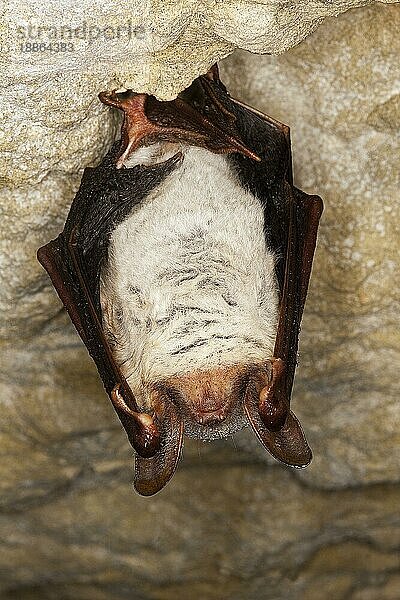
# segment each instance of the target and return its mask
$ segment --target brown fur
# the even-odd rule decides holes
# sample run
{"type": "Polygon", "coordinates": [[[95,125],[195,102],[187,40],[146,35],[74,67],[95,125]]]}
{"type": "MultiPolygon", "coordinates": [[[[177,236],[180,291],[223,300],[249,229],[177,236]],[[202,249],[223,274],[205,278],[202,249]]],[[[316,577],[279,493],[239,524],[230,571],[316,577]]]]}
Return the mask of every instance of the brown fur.
{"type": "Polygon", "coordinates": [[[172,377],[162,383],[182,410],[186,412],[188,417],[193,419],[202,426],[213,425],[225,420],[225,418],[242,404],[245,388],[250,376],[255,370],[266,372],[266,367],[262,365],[245,366],[241,365],[235,365],[228,367],[219,367],[207,370],[200,370],[181,376],[172,377]]]}

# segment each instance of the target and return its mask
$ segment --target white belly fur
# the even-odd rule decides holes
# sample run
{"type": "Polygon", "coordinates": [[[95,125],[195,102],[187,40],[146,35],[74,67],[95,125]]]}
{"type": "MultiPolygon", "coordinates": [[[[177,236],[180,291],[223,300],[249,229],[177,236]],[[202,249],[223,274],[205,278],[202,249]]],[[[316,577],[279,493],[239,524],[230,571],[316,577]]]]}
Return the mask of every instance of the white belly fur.
{"type": "Polygon", "coordinates": [[[185,150],[183,163],[131,213],[129,217],[113,231],[110,243],[108,263],[103,267],[100,288],[104,327],[118,363],[139,403],[145,404],[143,389],[147,385],[173,376],[220,366],[260,362],[272,357],[278,318],[278,290],[274,270],[275,257],[266,247],[263,231],[264,217],[260,201],[240,186],[226,158],[203,149],[190,147],[185,150]]]}

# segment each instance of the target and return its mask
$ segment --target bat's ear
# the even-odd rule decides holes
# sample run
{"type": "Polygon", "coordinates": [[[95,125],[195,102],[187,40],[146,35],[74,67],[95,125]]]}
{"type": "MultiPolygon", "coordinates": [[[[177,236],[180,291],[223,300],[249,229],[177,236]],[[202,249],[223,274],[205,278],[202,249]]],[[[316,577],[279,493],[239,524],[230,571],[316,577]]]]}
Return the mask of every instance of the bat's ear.
{"type": "Polygon", "coordinates": [[[293,467],[302,468],[307,466],[312,460],[312,453],[300,424],[295,415],[290,411],[286,393],[285,365],[281,359],[272,359],[271,364],[271,377],[266,376],[264,369],[262,374],[255,374],[250,379],[245,393],[244,408],[249,422],[261,443],[277,460],[293,467]]]}

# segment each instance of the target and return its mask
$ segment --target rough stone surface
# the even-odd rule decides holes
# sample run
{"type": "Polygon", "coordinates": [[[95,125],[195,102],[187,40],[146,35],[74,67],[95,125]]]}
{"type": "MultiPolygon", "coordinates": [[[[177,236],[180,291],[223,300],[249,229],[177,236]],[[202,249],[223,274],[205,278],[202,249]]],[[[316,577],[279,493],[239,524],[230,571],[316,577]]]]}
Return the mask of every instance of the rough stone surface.
{"type": "Polygon", "coordinates": [[[97,161],[116,133],[116,118],[94,101],[98,89],[90,75],[59,75],[58,100],[53,102],[51,81],[24,98],[29,83],[7,89],[6,111],[17,101],[32,116],[37,106],[41,113],[30,121],[34,138],[23,128],[4,131],[14,152],[15,174],[1,192],[1,307],[0,540],[0,600],[151,600],[170,600],[178,598],[244,600],[398,600],[400,583],[400,497],[399,348],[399,142],[400,98],[399,50],[400,9],[375,5],[328,20],[302,44],[277,57],[236,53],[221,66],[224,81],[235,96],[291,125],[297,186],[324,197],[325,210],[302,332],[300,362],[292,406],[305,425],[316,458],[307,471],[291,471],[268,460],[248,431],[228,443],[187,443],[184,460],[172,483],[154,499],[141,499],[132,492],[132,452],[103,391],[94,368],[34,255],[36,248],[58,234],[85,165],[97,161]],[[56,155],[47,150],[56,144],[56,155]]]}
{"type": "MultiPolygon", "coordinates": [[[[233,461],[230,453],[220,452],[219,459],[191,458],[175,477],[174,484],[149,501],[133,495],[129,487],[129,460],[83,468],[64,489],[50,492],[47,498],[26,505],[22,511],[13,507],[0,518],[0,532],[5,544],[2,563],[3,599],[34,600],[114,600],[132,599],[173,600],[190,597],[196,600],[232,600],[283,599],[293,600],[350,599],[397,600],[400,560],[399,486],[385,484],[358,489],[338,490],[329,492],[306,486],[281,467],[266,469],[261,465],[233,461]]],[[[85,440],[101,454],[116,451],[109,439],[85,440]]],[[[71,440],[63,449],[67,456],[73,448],[71,440]]]]}
{"type": "MultiPolygon", "coordinates": [[[[193,0],[153,0],[144,3],[138,0],[126,0],[116,3],[111,0],[95,0],[71,4],[69,0],[55,2],[30,1],[26,2],[7,2],[0,9],[0,118],[9,125],[0,135],[0,172],[5,185],[17,185],[37,183],[56,169],[70,172],[90,163],[97,154],[107,112],[97,99],[98,91],[124,87],[157,95],[161,99],[172,99],[216,61],[230,54],[237,47],[260,53],[280,53],[298,43],[318,26],[324,19],[352,8],[370,4],[371,0],[293,0],[289,1],[207,0],[200,2],[193,0]]],[[[397,0],[383,0],[391,4],[397,0]]]]}
{"type": "Polygon", "coordinates": [[[398,123],[400,116],[400,70],[398,61],[400,12],[396,6],[384,9],[368,8],[343,16],[337,30],[332,21],[298,47],[279,57],[257,57],[241,52],[226,61],[225,78],[232,92],[276,118],[291,125],[296,182],[304,191],[320,193],[325,204],[311,286],[303,323],[300,363],[294,396],[298,412],[307,424],[315,456],[312,466],[301,474],[307,481],[327,486],[399,480],[400,444],[399,378],[400,352],[399,318],[400,294],[398,284],[400,273],[399,250],[400,216],[400,140],[398,123]]]}
{"type": "MultiPolygon", "coordinates": [[[[37,80],[39,76],[47,80],[60,73],[94,73],[98,84],[106,78],[115,80],[121,85],[156,95],[163,99],[172,99],[196,77],[207,70],[211,64],[229,54],[237,47],[253,52],[279,54],[297,44],[315,29],[327,17],[335,16],[349,9],[372,4],[373,0],[182,0],[147,0],[123,0],[117,3],[110,0],[92,0],[72,4],[67,0],[54,2],[31,1],[6,3],[0,11],[1,20],[0,39],[2,50],[0,64],[12,63],[14,81],[18,83],[37,80]]],[[[399,0],[380,0],[384,3],[392,3],[399,0]]],[[[5,81],[10,84],[10,78],[6,74],[5,81]]]]}

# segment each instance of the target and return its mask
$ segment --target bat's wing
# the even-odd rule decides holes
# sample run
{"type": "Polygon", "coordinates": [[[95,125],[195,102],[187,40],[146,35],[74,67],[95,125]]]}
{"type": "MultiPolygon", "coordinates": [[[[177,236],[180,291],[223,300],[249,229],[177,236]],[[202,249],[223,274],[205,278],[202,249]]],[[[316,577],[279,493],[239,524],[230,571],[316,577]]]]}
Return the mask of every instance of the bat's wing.
{"type": "Polygon", "coordinates": [[[131,391],[113,358],[112,352],[103,331],[99,301],[99,279],[101,264],[106,255],[109,234],[130,212],[135,203],[140,202],[147,193],[174,169],[181,160],[181,156],[175,156],[156,167],[138,167],[127,170],[116,170],[115,165],[116,147],[114,147],[97,168],[85,170],[81,185],[73,203],[63,231],[56,239],[39,249],[38,259],[48,273],[70,317],[96,365],[105,387],[130,441],[138,455],[135,470],[135,487],[145,495],[156,492],[163,487],[173,474],[180,454],[182,442],[182,422],[174,406],[170,404],[166,405],[160,397],[153,417],[140,412],[131,391]],[[154,478],[149,483],[150,475],[154,478]]]}
{"type": "MultiPolygon", "coordinates": [[[[242,154],[231,155],[230,159],[243,185],[259,198],[264,208],[264,229],[267,247],[276,255],[276,273],[280,290],[280,309],[274,356],[270,361],[270,375],[267,381],[254,377],[250,378],[245,397],[245,412],[257,436],[266,449],[278,460],[295,467],[305,467],[311,460],[312,454],[297,418],[290,410],[290,401],[297,360],[299,331],[312,265],[319,221],[323,207],[321,199],[317,196],[311,196],[293,187],[289,128],[236,100],[227,99],[226,106],[235,115],[236,125],[244,145],[250,147],[261,160],[256,163],[242,154]]],[[[217,92],[222,97],[223,91],[220,87],[217,92]]]]}
{"type": "Polygon", "coordinates": [[[258,381],[249,380],[244,406],[248,417],[260,440],[273,455],[287,463],[300,467],[310,460],[309,450],[298,422],[288,408],[296,363],[299,327],[309,278],[321,205],[319,200],[305,195],[292,187],[290,145],[288,128],[231,99],[218,77],[217,69],[212,69],[208,74],[199,78],[173,102],[161,102],[144,94],[107,92],[99,96],[103,102],[124,111],[121,143],[114,146],[97,168],[85,170],[81,186],[73,202],[64,230],[59,237],[39,250],[37,257],[49,274],[73,322],[93,359],[131,443],[138,454],[135,465],[135,487],[143,495],[154,494],[165,485],[175,470],[182,444],[182,419],[174,405],[161,395],[155,403],[154,416],[140,412],[130,389],[114,360],[103,331],[99,295],[99,278],[102,261],[106,258],[110,235],[114,228],[127,217],[134,205],[141,202],[181,161],[180,153],[154,166],[139,165],[124,170],[124,163],[138,147],[164,141],[201,146],[213,152],[228,154],[241,182],[259,198],[264,208],[266,244],[277,256],[276,272],[281,292],[279,325],[270,381],[258,391],[258,381]]]}
{"type": "Polygon", "coordinates": [[[246,393],[245,408],[249,420],[261,443],[280,461],[295,467],[305,467],[311,462],[312,454],[298,420],[289,408],[294,376],[297,364],[298,340],[302,315],[310,276],[319,220],[322,212],[322,203],[319,197],[308,195],[287,184],[286,191],[290,204],[290,222],[285,269],[283,293],[281,298],[278,329],[274,351],[274,357],[271,362],[271,377],[269,382],[262,387],[251,380],[246,393]]]}

